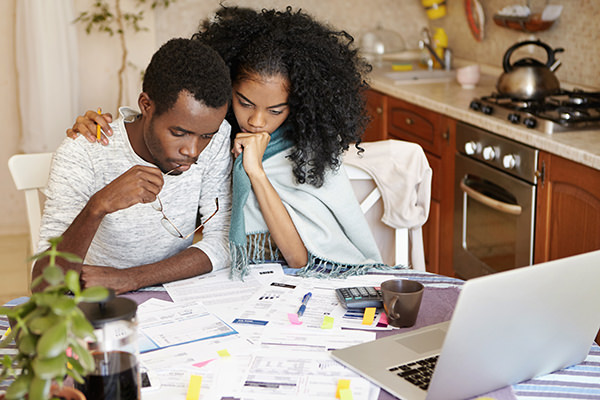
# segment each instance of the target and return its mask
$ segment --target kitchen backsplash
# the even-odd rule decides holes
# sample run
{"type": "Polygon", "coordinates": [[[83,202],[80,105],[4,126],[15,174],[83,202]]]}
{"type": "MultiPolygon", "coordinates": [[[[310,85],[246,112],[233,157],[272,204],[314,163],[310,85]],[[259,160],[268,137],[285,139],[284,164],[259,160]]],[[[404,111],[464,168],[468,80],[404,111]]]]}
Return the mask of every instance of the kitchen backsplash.
{"type": "MultiPolygon", "coordinates": [[[[430,22],[431,27],[444,27],[449,38],[449,45],[453,50],[455,56],[494,66],[501,67],[503,57],[507,49],[515,43],[532,38],[537,38],[554,48],[563,47],[565,51],[556,55],[563,63],[555,73],[559,81],[600,89],[600,31],[597,26],[600,19],[600,1],[596,0],[530,0],[532,11],[542,11],[547,4],[563,5],[562,13],[549,30],[532,33],[525,33],[496,25],[493,19],[493,14],[509,5],[527,3],[522,0],[480,0],[486,18],[484,39],[480,42],[475,41],[469,29],[466,19],[462,0],[448,0],[448,15],[444,18],[430,22]]],[[[545,51],[532,55],[537,59],[545,62],[545,51]]],[[[527,54],[519,56],[516,52],[512,61],[528,56],[527,54]]]]}
{"type": "MultiPolygon", "coordinates": [[[[448,12],[446,16],[437,20],[428,20],[419,0],[327,0],[294,0],[287,2],[272,0],[247,0],[227,3],[256,8],[281,8],[288,4],[301,9],[316,17],[352,34],[359,44],[362,34],[379,26],[398,31],[403,36],[408,47],[416,48],[422,27],[444,27],[449,38],[449,45],[455,57],[501,68],[503,55],[513,43],[537,37],[554,48],[563,47],[566,52],[556,55],[563,63],[555,73],[560,81],[600,89],[600,30],[596,27],[600,16],[600,0],[530,0],[531,8],[535,11],[542,10],[546,4],[560,4],[564,6],[560,17],[549,30],[531,34],[497,26],[493,20],[494,13],[509,5],[526,4],[526,0],[480,0],[485,14],[484,39],[479,43],[473,38],[467,24],[463,0],[446,0],[448,12]]],[[[219,0],[178,0],[169,9],[157,11],[156,26],[158,44],[172,37],[191,35],[196,29],[200,20],[212,14],[219,6],[219,0]]],[[[532,56],[544,61],[545,53],[536,51],[532,56]]],[[[515,59],[521,58],[520,53],[515,53],[515,59]]]]}

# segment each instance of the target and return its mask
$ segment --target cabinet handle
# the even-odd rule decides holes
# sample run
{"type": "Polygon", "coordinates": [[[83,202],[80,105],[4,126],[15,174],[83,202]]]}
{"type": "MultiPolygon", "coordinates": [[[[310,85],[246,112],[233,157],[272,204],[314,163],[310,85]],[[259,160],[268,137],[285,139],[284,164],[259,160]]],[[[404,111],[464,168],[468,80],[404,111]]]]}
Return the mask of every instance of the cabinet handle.
{"type": "Polygon", "coordinates": [[[442,138],[447,141],[449,140],[449,131],[448,129],[442,133],[442,138]]]}
{"type": "Polygon", "coordinates": [[[376,109],[376,113],[380,115],[383,114],[383,108],[381,107],[377,107],[376,109]]]}
{"type": "Polygon", "coordinates": [[[405,120],[406,124],[409,125],[413,125],[414,123],[414,121],[410,118],[407,117],[405,120]]]}

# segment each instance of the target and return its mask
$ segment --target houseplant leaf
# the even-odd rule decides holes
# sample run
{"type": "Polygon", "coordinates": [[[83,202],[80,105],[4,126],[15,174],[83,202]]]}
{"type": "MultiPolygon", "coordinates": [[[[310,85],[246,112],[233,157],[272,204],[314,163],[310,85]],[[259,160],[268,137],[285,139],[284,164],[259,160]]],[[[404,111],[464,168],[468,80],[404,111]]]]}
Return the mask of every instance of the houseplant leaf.
{"type": "Polygon", "coordinates": [[[67,357],[64,353],[52,358],[42,359],[38,357],[33,360],[32,365],[34,371],[37,376],[42,379],[49,380],[55,379],[57,377],[62,377],[67,373],[67,369],[66,365],[67,361],[67,357]]]}
{"type": "Polygon", "coordinates": [[[22,336],[19,341],[18,346],[18,350],[23,354],[31,356],[35,355],[36,349],[37,340],[37,336],[30,333],[27,333],[22,336]]]}
{"type": "Polygon", "coordinates": [[[107,289],[103,287],[99,286],[94,286],[84,289],[81,293],[80,300],[86,302],[98,302],[104,300],[108,297],[109,293],[107,289]]]}
{"type": "Polygon", "coordinates": [[[56,324],[60,321],[59,317],[55,315],[42,316],[44,317],[37,318],[31,321],[28,326],[31,332],[35,334],[40,335],[56,324]]]}
{"type": "Polygon", "coordinates": [[[77,296],[80,294],[81,289],[80,282],[80,277],[79,275],[76,271],[70,270],[65,274],[65,284],[74,295],[77,296]]]}
{"type": "Polygon", "coordinates": [[[48,398],[51,384],[51,380],[45,380],[34,376],[31,381],[30,385],[29,390],[28,400],[47,400],[48,398]]]}
{"type": "Polygon", "coordinates": [[[20,399],[24,397],[27,393],[32,378],[31,375],[21,375],[13,381],[13,383],[7,388],[6,393],[6,400],[15,399],[20,399]]]}
{"type": "Polygon", "coordinates": [[[67,330],[67,326],[65,322],[61,321],[43,334],[40,338],[37,344],[37,351],[40,358],[53,358],[66,351],[68,345],[67,330]]]}
{"type": "Polygon", "coordinates": [[[52,285],[57,285],[64,281],[64,274],[58,266],[50,265],[43,270],[43,276],[45,281],[52,285]]]}

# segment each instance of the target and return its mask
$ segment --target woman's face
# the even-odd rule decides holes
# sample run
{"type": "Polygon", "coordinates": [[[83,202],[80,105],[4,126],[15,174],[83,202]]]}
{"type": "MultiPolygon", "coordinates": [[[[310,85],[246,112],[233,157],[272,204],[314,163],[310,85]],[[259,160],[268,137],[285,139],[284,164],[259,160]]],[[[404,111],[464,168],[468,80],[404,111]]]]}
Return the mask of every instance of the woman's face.
{"type": "Polygon", "coordinates": [[[288,79],[280,75],[264,77],[257,74],[252,74],[235,82],[233,86],[233,100],[232,105],[236,120],[241,130],[248,133],[265,132],[272,133],[285,121],[290,112],[288,101],[288,90],[289,84],[288,79]]]}

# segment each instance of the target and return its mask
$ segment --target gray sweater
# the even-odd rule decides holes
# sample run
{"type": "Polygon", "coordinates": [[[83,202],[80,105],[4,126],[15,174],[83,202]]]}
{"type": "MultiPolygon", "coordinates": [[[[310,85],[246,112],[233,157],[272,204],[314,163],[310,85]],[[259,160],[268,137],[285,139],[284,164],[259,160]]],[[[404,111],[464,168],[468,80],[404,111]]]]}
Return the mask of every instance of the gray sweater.
{"type": "MultiPolygon", "coordinates": [[[[229,139],[230,127],[225,120],[217,133],[200,155],[196,164],[179,176],[164,176],[165,182],[160,194],[165,213],[185,236],[194,230],[198,210],[203,220],[214,212],[216,196],[219,201],[219,212],[203,227],[202,241],[192,244],[193,236],[186,240],[172,236],[161,224],[162,214],[149,204],[138,204],[105,216],[89,248],[84,264],[127,268],[160,261],[193,246],[205,252],[212,262],[214,271],[229,266],[228,235],[231,205],[230,176],[232,161],[229,139]]],[[[154,166],[141,158],[133,151],[123,122],[134,119],[137,113],[129,108],[120,108],[120,118],[111,124],[114,133],[107,146],[89,142],[81,136],[74,140],[66,137],[55,153],[46,193],[47,198],[42,219],[38,252],[48,248],[48,239],[63,234],[87,203],[92,195],[136,164],[154,166]]]]}

